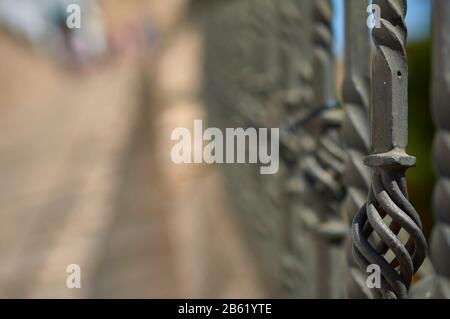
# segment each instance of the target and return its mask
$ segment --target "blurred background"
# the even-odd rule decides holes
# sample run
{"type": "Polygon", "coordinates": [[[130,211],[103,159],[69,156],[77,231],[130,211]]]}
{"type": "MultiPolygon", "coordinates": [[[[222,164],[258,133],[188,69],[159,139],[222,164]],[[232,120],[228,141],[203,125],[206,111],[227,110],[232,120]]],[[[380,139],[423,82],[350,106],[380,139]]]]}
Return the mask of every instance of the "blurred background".
{"type": "MultiPolygon", "coordinates": [[[[174,165],[170,159],[172,129],[179,127],[192,128],[194,119],[204,118],[205,110],[202,98],[202,50],[201,13],[192,12],[191,2],[186,0],[0,0],[0,298],[62,297],[132,298],[205,297],[259,298],[272,295],[271,289],[259,272],[250,248],[245,244],[224,190],[224,182],[219,171],[207,165],[174,165]],[[78,3],[82,9],[82,28],[66,29],[67,4],[78,3]],[[82,289],[67,289],[66,266],[77,263],[82,269],[82,289]]],[[[418,157],[418,168],[409,170],[410,198],[421,213],[428,233],[432,224],[430,201],[434,180],[430,158],[433,129],[430,118],[429,93],[430,63],[430,0],[410,0],[408,17],[410,72],[410,142],[408,152],[418,157]]],[[[342,79],[343,35],[343,0],[335,0],[334,32],[338,79],[342,79]]]]}

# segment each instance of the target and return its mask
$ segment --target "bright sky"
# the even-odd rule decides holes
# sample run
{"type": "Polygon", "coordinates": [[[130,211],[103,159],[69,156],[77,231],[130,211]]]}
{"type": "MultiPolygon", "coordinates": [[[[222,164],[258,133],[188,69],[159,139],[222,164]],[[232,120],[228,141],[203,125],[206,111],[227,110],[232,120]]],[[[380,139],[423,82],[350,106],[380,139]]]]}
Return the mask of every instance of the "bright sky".
{"type": "MultiPolygon", "coordinates": [[[[431,0],[408,0],[408,11],[406,20],[408,28],[408,41],[416,41],[427,37],[430,31],[431,11],[431,0]]],[[[335,52],[340,55],[343,53],[344,39],[344,0],[333,0],[335,13],[334,26],[336,42],[335,45],[335,52]]]]}

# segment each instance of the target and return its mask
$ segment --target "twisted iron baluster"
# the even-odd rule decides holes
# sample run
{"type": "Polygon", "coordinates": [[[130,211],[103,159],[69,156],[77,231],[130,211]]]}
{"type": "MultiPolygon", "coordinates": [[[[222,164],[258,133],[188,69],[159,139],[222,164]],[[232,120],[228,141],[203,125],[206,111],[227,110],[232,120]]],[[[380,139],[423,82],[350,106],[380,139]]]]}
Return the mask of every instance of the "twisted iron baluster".
{"type": "MultiPolygon", "coordinates": [[[[286,109],[289,91],[297,87],[294,77],[295,70],[292,63],[295,57],[293,50],[293,34],[295,30],[292,23],[294,13],[292,0],[288,0],[279,3],[277,6],[277,15],[279,22],[279,37],[282,56],[279,62],[281,66],[281,73],[283,76],[280,80],[279,100],[280,102],[280,115],[279,120],[281,128],[285,126],[286,118],[290,117],[286,109]]],[[[295,245],[292,239],[295,232],[293,225],[292,207],[290,201],[288,201],[283,222],[283,248],[284,250],[281,263],[281,287],[285,296],[289,297],[298,295],[299,284],[303,278],[304,266],[299,261],[298,251],[295,251],[295,245]]],[[[281,164],[283,175],[281,184],[289,184],[285,182],[290,178],[289,174],[292,170],[292,166],[295,160],[298,150],[292,143],[296,137],[287,134],[281,136],[282,150],[280,155],[282,159],[281,164]]]]}
{"type": "Polygon", "coordinates": [[[284,80],[282,86],[284,90],[283,95],[284,105],[286,110],[285,114],[288,116],[299,111],[302,107],[305,98],[304,93],[305,88],[301,85],[302,75],[302,71],[299,67],[299,63],[303,57],[301,55],[307,53],[301,51],[306,41],[305,37],[308,31],[305,22],[305,15],[309,10],[310,2],[304,0],[302,4],[295,0],[287,0],[279,3],[280,31],[280,37],[282,41],[283,53],[283,57],[280,62],[283,67],[283,72],[284,80]]]}
{"type": "Polygon", "coordinates": [[[448,33],[450,29],[450,2],[447,0],[434,0],[434,9],[433,70],[433,105],[434,121],[437,127],[437,133],[434,140],[433,151],[435,170],[438,177],[438,181],[435,187],[433,197],[433,208],[436,224],[432,232],[430,252],[432,262],[438,278],[438,297],[450,298],[450,167],[450,109],[449,105],[450,97],[450,38],[448,33]]]}
{"type": "MultiPolygon", "coordinates": [[[[250,125],[258,127],[277,127],[276,122],[280,115],[280,109],[275,101],[275,97],[279,88],[280,71],[279,60],[280,48],[278,36],[279,21],[276,16],[278,0],[252,0],[249,4],[251,15],[249,27],[252,34],[251,43],[259,43],[258,48],[253,47],[251,59],[259,58],[259,63],[255,64],[252,69],[251,77],[245,87],[249,88],[240,103],[240,110],[246,110],[253,104],[258,112],[252,112],[248,118],[250,125]]],[[[254,208],[255,217],[251,223],[258,223],[257,244],[263,266],[264,276],[279,284],[279,269],[282,250],[280,246],[281,242],[280,237],[281,232],[280,221],[282,217],[278,212],[285,211],[283,206],[287,203],[279,196],[282,189],[279,178],[279,174],[269,177],[261,176],[258,169],[251,169],[253,173],[251,189],[255,191],[251,193],[255,202],[247,206],[254,208]]],[[[247,197],[250,192],[246,192],[247,197]]]]}
{"type": "MultiPolygon", "coordinates": [[[[318,144],[313,156],[307,165],[307,176],[313,180],[317,181],[316,185],[318,191],[325,191],[325,194],[332,194],[336,197],[342,196],[342,190],[337,181],[342,174],[345,154],[340,147],[338,133],[339,126],[341,125],[342,113],[339,109],[332,108],[321,113],[313,128],[316,130],[319,138],[318,144]]],[[[316,0],[314,4],[314,57],[315,61],[314,66],[316,74],[314,78],[314,98],[316,109],[328,104],[335,99],[334,74],[334,62],[332,51],[332,4],[330,0],[316,0]]]]}
{"type": "Polygon", "coordinates": [[[291,0],[291,6],[287,8],[296,14],[291,15],[290,23],[291,32],[291,36],[290,40],[291,44],[291,74],[290,78],[291,84],[287,93],[285,102],[289,116],[303,111],[306,107],[311,106],[313,92],[311,86],[312,71],[311,60],[311,13],[313,1],[309,0],[299,1],[295,0],[291,0]]]}
{"type": "Polygon", "coordinates": [[[315,276],[317,284],[317,297],[322,298],[339,297],[341,293],[342,280],[340,274],[341,253],[334,244],[339,243],[345,236],[347,228],[342,224],[339,214],[339,206],[344,194],[341,179],[344,166],[345,152],[341,149],[339,132],[342,119],[342,110],[335,108],[326,108],[325,106],[332,103],[335,99],[334,64],[332,49],[332,4],[330,0],[316,0],[314,4],[313,14],[314,24],[313,40],[314,50],[314,77],[313,81],[315,110],[320,111],[308,127],[315,139],[315,147],[310,149],[308,154],[303,157],[301,165],[308,185],[307,190],[308,203],[316,213],[317,221],[312,230],[317,236],[317,241],[315,269],[315,276]]]}
{"type": "Polygon", "coordinates": [[[321,105],[334,98],[335,91],[334,70],[334,61],[332,49],[333,44],[332,27],[332,20],[333,8],[331,0],[316,0],[314,3],[314,11],[313,16],[314,22],[314,32],[313,36],[314,54],[316,60],[315,67],[316,74],[314,84],[315,95],[316,101],[316,105],[321,105]]]}
{"type": "Polygon", "coordinates": [[[372,141],[375,152],[364,160],[365,164],[373,168],[372,183],[367,202],[355,216],[352,227],[353,237],[353,256],[364,273],[369,264],[377,264],[381,270],[381,287],[374,290],[376,297],[393,298],[406,298],[413,276],[425,258],[426,241],[421,229],[421,222],[417,213],[408,200],[405,174],[406,169],[415,165],[415,158],[406,154],[405,150],[407,143],[407,86],[408,72],[405,45],[407,33],[404,20],[407,9],[407,0],[375,0],[374,4],[379,6],[381,10],[380,28],[374,28],[372,35],[377,49],[373,62],[372,123],[372,141]],[[402,227],[410,236],[405,244],[397,237],[402,227]],[[390,263],[386,256],[388,250],[394,253],[395,257],[390,263]],[[392,222],[388,226],[384,216],[390,216],[392,222]]]}
{"type": "MultiPolygon", "coordinates": [[[[283,230],[285,234],[284,243],[284,253],[282,263],[282,286],[288,297],[305,298],[311,297],[313,293],[313,279],[311,275],[311,248],[306,244],[312,240],[311,235],[305,228],[307,218],[313,214],[310,208],[305,204],[304,195],[304,183],[303,176],[295,171],[298,163],[305,151],[306,139],[312,138],[307,134],[296,134],[285,130],[286,134],[281,136],[282,149],[280,153],[283,165],[286,167],[281,186],[283,186],[286,192],[288,206],[286,210],[283,230]]],[[[280,11],[280,23],[283,27],[280,32],[283,39],[289,60],[288,69],[283,72],[286,76],[285,87],[280,98],[283,115],[280,121],[283,128],[288,127],[292,117],[303,116],[305,111],[311,107],[311,79],[312,75],[311,68],[312,53],[311,32],[311,22],[312,0],[288,0],[281,3],[282,7],[280,11]]]]}
{"type": "Polygon", "coordinates": [[[281,125],[284,129],[281,135],[281,141],[283,145],[282,153],[286,159],[292,163],[297,162],[300,153],[304,152],[306,135],[298,131],[299,127],[298,123],[304,120],[313,104],[313,97],[312,80],[313,76],[312,67],[312,56],[311,29],[313,0],[307,0],[299,1],[293,0],[282,2],[281,19],[281,24],[284,25],[280,33],[285,43],[285,60],[289,59],[289,63],[283,62],[287,68],[284,72],[286,81],[283,83],[285,86],[281,98],[283,113],[281,120],[281,125]],[[297,128],[292,130],[293,125],[297,128]]]}
{"type": "MultiPolygon", "coordinates": [[[[248,124],[258,127],[271,127],[279,114],[279,111],[272,107],[271,97],[279,75],[278,52],[276,36],[277,30],[277,25],[274,15],[274,0],[261,0],[259,1],[247,0],[247,15],[246,19],[247,29],[247,36],[242,39],[243,45],[249,48],[248,61],[242,66],[246,74],[240,83],[241,89],[245,94],[238,102],[239,107],[244,114],[248,124]]],[[[230,57],[230,59],[235,59],[235,57],[230,57]]]]}
{"type": "MultiPolygon", "coordinates": [[[[345,0],[345,32],[346,36],[345,43],[345,76],[342,90],[345,107],[345,116],[342,128],[343,140],[347,148],[347,155],[343,180],[346,187],[346,197],[343,203],[342,210],[350,225],[355,213],[364,203],[369,189],[370,177],[369,169],[363,163],[363,158],[369,153],[370,147],[369,110],[369,66],[370,48],[369,33],[366,23],[367,16],[366,9],[369,1],[355,0],[345,0]]],[[[352,254],[351,235],[347,241],[347,261],[349,265],[349,282],[347,286],[347,295],[351,298],[369,298],[370,294],[365,286],[364,276],[355,264],[352,254]]]]}

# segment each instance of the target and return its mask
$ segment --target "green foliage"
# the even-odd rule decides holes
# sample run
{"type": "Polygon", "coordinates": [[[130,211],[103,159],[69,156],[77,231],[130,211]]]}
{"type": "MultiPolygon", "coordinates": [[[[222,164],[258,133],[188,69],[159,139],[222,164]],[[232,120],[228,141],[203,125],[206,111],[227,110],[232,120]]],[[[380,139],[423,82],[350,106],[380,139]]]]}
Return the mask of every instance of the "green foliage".
{"type": "Polygon", "coordinates": [[[428,234],[432,224],[431,201],[432,192],[435,178],[432,168],[431,146],[434,134],[434,127],[431,117],[430,93],[431,83],[431,55],[430,40],[421,42],[408,44],[409,72],[409,138],[408,153],[417,157],[417,167],[408,171],[408,182],[411,201],[418,211],[422,218],[424,225],[424,231],[428,234]]]}

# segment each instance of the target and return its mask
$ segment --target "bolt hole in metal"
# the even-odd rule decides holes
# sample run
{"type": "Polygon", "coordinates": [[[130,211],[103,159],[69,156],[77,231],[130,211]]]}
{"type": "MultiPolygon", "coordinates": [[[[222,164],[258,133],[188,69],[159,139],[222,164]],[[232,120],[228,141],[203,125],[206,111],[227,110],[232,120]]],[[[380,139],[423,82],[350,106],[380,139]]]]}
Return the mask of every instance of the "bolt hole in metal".
{"type": "Polygon", "coordinates": [[[397,71],[397,75],[400,80],[402,77],[402,72],[401,71],[397,71]]]}

